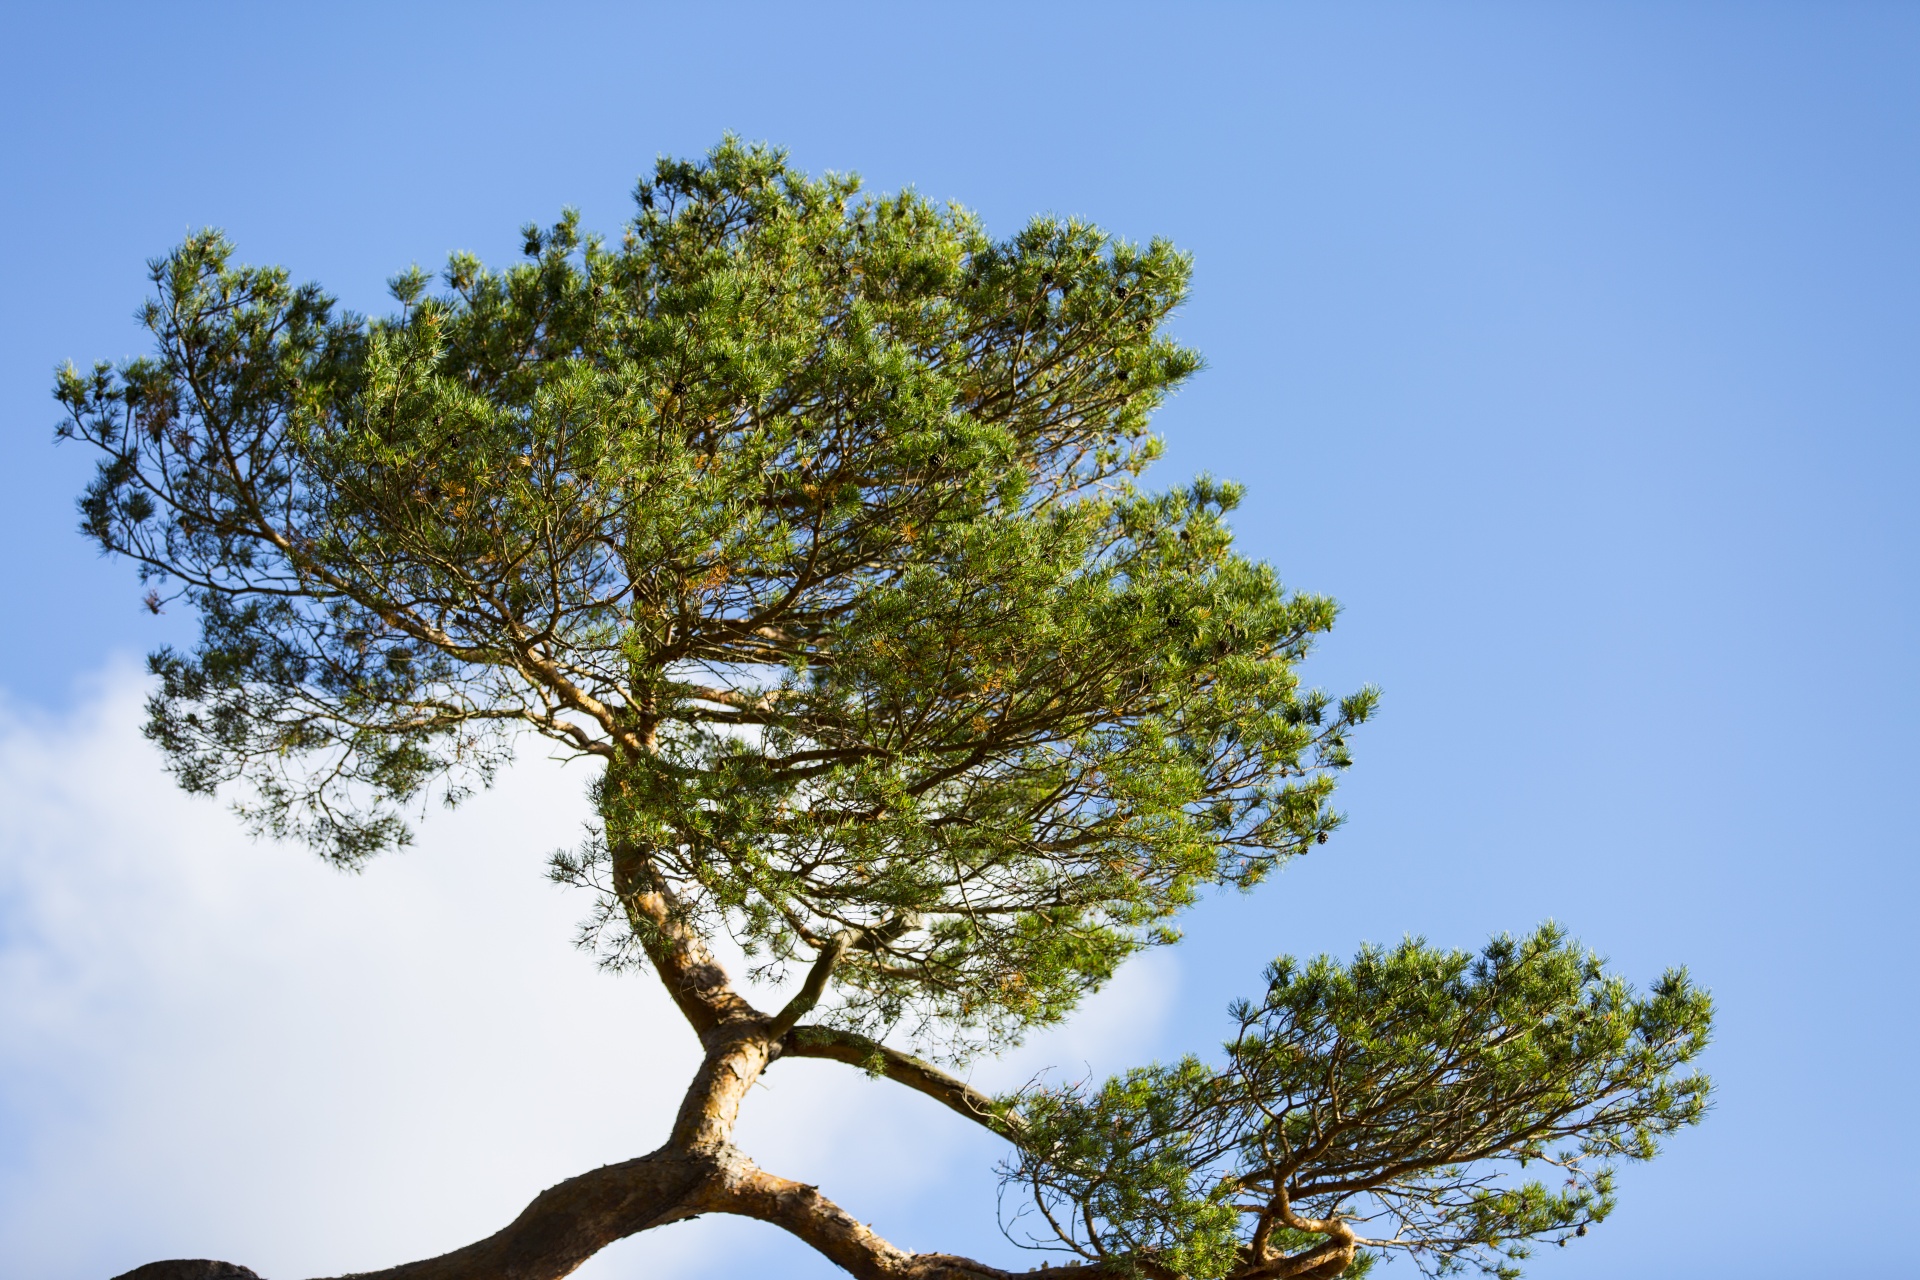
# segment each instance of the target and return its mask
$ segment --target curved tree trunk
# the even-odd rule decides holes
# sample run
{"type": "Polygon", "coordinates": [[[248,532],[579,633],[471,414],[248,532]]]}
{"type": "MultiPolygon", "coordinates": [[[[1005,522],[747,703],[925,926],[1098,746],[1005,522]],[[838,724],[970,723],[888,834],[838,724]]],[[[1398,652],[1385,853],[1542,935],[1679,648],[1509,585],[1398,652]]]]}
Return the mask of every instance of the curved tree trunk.
{"type": "MultiPolygon", "coordinates": [[[[909,1253],[884,1240],[813,1187],[764,1172],[730,1143],[741,1102],[768,1066],[782,1056],[827,1058],[860,1065],[917,1090],[1001,1134],[1019,1123],[969,1086],[916,1058],[848,1033],[797,1025],[817,1001],[845,939],[826,948],[801,990],[784,1009],[769,1017],[740,996],[699,937],[682,924],[675,905],[640,857],[620,850],[615,863],[619,892],[659,974],[706,1049],[664,1146],[647,1155],[580,1174],[541,1192],[510,1224],[487,1238],[436,1257],[335,1280],[562,1280],[602,1248],[628,1236],[707,1212],[755,1218],[784,1229],[860,1280],[1005,1280],[1016,1273],[954,1255],[909,1253]]],[[[201,1260],[151,1263],[118,1280],[257,1280],[252,1271],[229,1264],[201,1260]]],[[[1046,1275],[1081,1280],[1118,1280],[1120,1272],[1097,1265],[1048,1268],[1046,1275]]]]}

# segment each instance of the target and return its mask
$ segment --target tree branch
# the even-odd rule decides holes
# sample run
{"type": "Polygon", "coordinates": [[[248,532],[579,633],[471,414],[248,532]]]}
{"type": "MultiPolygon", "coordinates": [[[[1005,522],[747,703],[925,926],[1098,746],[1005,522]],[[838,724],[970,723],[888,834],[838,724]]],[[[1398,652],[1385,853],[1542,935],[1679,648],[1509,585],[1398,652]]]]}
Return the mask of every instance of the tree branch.
{"type": "Polygon", "coordinates": [[[354,1273],[337,1280],[478,1280],[512,1276],[513,1280],[561,1280],[601,1249],[621,1238],[694,1215],[693,1194],[718,1172],[712,1159],[680,1155],[663,1148],[646,1156],[602,1167],[558,1184],[539,1194],[511,1224],[488,1238],[440,1256],[374,1272],[354,1273]]]}
{"type": "Polygon", "coordinates": [[[803,1241],[858,1280],[1010,1280],[1016,1276],[1041,1274],[1084,1280],[1119,1280],[1126,1273],[1099,1266],[1075,1265],[1040,1272],[1011,1272],[965,1257],[943,1254],[909,1254],[882,1238],[812,1186],[767,1173],[742,1156],[737,1156],[718,1178],[706,1184],[693,1200],[699,1211],[726,1213],[753,1218],[779,1227],[803,1241]]]}
{"type": "Polygon", "coordinates": [[[705,1045],[717,1030],[728,1025],[764,1022],[764,1016],[734,990],[726,972],[713,957],[703,938],[685,921],[643,851],[622,844],[612,849],[613,886],[633,929],[675,1003],[705,1045]]]}
{"type": "Polygon", "coordinates": [[[816,1007],[825,990],[833,969],[842,955],[855,942],[855,930],[843,929],[834,934],[822,948],[800,989],[775,1016],[769,1025],[767,1034],[772,1040],[782,1037],[798,1023],[799,1019],[816,1007]]]}
{"type": "Polygon", "coordinates": [[[992,1097],[923,1060],[856,1033],[820,1026],[797,1026],[786,1033],[781,1043],[782,1057],[830,1059],[866,1069],[921,1092],[958,1113],[1004,1137],[1014,1138],[1024,1126],[1018,1114],[1003,1107],[992,1097]]]}

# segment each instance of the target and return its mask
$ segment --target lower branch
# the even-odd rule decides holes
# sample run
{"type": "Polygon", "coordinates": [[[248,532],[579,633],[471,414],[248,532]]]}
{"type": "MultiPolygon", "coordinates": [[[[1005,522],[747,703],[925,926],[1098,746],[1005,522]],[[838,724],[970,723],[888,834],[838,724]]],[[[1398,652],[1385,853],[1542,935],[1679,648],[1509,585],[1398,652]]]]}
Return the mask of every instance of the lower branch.
{"type": "MultiPolygon", "coordinates": [[[[789,1023],[810,1009],[847,940],[838,937],[816,967],[819,978],[771,1020],[738,997],[698,937],[677,936],[665,900],[650,901],[642,866],[623,889],[631,908],[660,907],[651,944],[669,986],[708,1051],[683,1099],[669,1144],[646,1156],[593,1170],[543,1191],[509,1226],[483,1240],[437,1257],[337,1280],[562,1280],[600,1250],[624,1237],[705,1213],[737,1214],[781,1227],[859,1280],[1008,1280],[1017,1275],[1103,1280],[1134,1276],[1174,1280],[1151,1256],[1106,1265],[1091,1261],[1016,1273],[955,1255],[907,1253],[879,1236],[811,1186],[763,1172],[730,1144],[739,1103],[756,1079],[779,1056],[825,1058],[865,1068],[921,1092],[998,1134],[1017,1141],[1024,1121],[996,1100],[920,1059],[851,1032],[789,1023]]],[[[1286,1258],[1253,1256],[1236,1273],[1250,1280],[1325,1280],[1342,1272],[1354,1256],[1353,1233],[1342,1222],[1295,1219],[1282,1199],[1277,1215],[1286,1225],[1334,1237],[1317,1248],[1286,1258]]],[[[227,1264],[178,1262],[143,1267],[136,1280],[244,1280],[250,1273],[227,1264]]]]}
{"type": "Polygon", "coordinates": [[[727,1213],[752,1218],[786,1230],[859,1280],[1003,1280],[1038,1274],[1082,1280],[1120,1280],[1123,1272],[1081,1265],[1051,1268],[1044,1272],[1003,1270],[975,1260],[948,1254],[911,1254],[894,1246],[819,1192],[818,1188],[764,1172],[743,1156],[736,1154],[720,1177],[706,1184],[695,1198],[701,1212],[727,1213]]]}
{"type": "MultiPolygon", "coordinates": [[[[1079,1263],[1036,1270],[1010,1271],[958,1255],[906,1252],[884,1239],[813,1187],[765,1172],[738,1151],[729,1147],[692,1155],[663,1150],[575,1177],[544,1191],[507,1227],[486,1239],[438,1257],[372,1272],[353,1273],[335,1280],[563,1280],[597,1251],[627,1236],[710,1212],[753,1218],[785,1230],[858,1280],[1008,1280],[1045,1275],[1050,1280],[1119,1280],[1136,1275],[1173,1280],[1173,1274],[1143,1258],[1134,1266],[1079,1263]]],[[[1236,1276],[1318,1280],[1339,1275],[1352,1259],[1351,1232],[1346,1237],[1301,1255],[1237,1269],[1236,1276]]],[[[119,1280],[237,1280],[254,1274],[231,1264],[202,1262],[151,1263],[119,1280]]]]}
{"type": "Polygon", "coordinates": [[[441,1256],[372,1272],[354,1273],[338,1280],[561,1280],[599,1250],[627,1236],[693,1216],[699,1210],[689,1207],[701,1185],[713,1179],[717,1171],[713,1159],[664,1151],[602,1167],[555,1185],[537,1196],[513,1222],[490,1237],[441,1256]]]}

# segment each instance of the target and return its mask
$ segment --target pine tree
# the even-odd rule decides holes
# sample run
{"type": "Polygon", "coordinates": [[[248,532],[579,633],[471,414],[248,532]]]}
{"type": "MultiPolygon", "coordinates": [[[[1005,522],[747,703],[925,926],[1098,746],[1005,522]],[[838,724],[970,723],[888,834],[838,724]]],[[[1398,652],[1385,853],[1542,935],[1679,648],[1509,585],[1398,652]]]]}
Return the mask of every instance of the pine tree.
{"type": "Polygon", "coordinates": [[[900,1251],[811,1187],[760,1169],[731,1140],[745,1091],[780,1059],[829,1058],[916,1090],[1000,1135],[1011,1233],[1087,1277],[1333,1277],[1402,1251],[1433,1273],[1474,1265],[1507,1276],[1531,1244],[1582,1235],[1613,1206],[1611,1168],[1704,1114],[1708,1083],[1685,1070],[1708,1036],[1710,1003],[1679,971],[1640,995],[1551,926],[1467,956],[1418,943],[1271,967],[1263,994],[1233,1009],[1222,1053],[1134,1070],[1096,1087],[1052,1083],[987,1097],[949,1071],[1065,1018],[1131,954],[1174,942],[1177,915],[1216,885],[1247,889],[1336,829],[1329,792],[1373,691],[1336,699],[1302,687],[1296,668],[1336,611],[1234,551],[1228,520],[1242,489],[1210,478],[1158,492],[1137,483],[1159,450],[1148,417],[1201,363],[1163,330],[1188,288],[1189,261],[1167,243],[1125,244],[1082,222],[1041,219],[998,242],[965,210],[797,172],[780,152],[727,140],[701,161],[659,163],[618,246],[583,233],[574,214],[525,231],[525,261],[497,273],[456,254],[441,285],[416,267],[392,279],[396,314],[367,320],[279,271],[240,266],[220,234],[197,234],[152,267],[151,357],[60,374],[61,434],[103,452],[81,506],[87,534],[139,566],[152,608],[184,600],[202,627],[191,652],[157,651],[147,731],[187,790],[228,795],[251,826],[350,867],[409,839],[408,812],[482,787],[531,734],[597,760],[594,836],[550,869],[592,899],[580,941],[609,966],[651,969],[699,1039],[705,1056],[659,1149],[550,1187],[493,1237],[378,1277],[562,1277],[612,1240],[705,1212],[775,1223],[861,1278],[1008,1275],[968,1258],[900,1251]],[[761,1009],[714,957],[721,939],[791,998],[761,1009]]]}

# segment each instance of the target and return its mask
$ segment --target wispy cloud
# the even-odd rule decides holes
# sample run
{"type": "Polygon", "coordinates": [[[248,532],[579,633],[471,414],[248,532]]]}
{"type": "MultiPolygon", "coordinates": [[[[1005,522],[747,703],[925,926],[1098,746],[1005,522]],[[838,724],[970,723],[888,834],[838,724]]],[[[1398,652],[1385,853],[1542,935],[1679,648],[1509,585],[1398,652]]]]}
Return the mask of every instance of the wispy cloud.
{"type": "MultiPolygon", "coordinates": [[[[462,1244],[502,1226],[543,1186],[658,1144],[695,1060],[695,1044],[652,981],[599,974],[568,942],[584,903],[544,881],[544,853],[575,839],[585,818],[585,771],[533,757],[459,812],[430,814],[416,848],[345,876],[297,849],[250,842],[220,805],[178,794],[138,732],[141,680],[124,668],[101,678],[96,696],[65,720],[0,716],[0,1275],[99,1280],[158,1256],[216,1256],[285,1279],[381,1266],[462,1244]]],[[[993,1141],[915,1096],[830,1063],[778,1064],[743,1116],[742,1141],[768,1168],[814,1181],[908,1247],[1007,1251],[991,1227],[993,1141]]],[[[1174,989],[1169,958],[1132,967],[1075,1025],[978,1072],[981,1083],[1004,1087],[1051,1065],[1075,1074],[1147,1056],[1174,989]]],[[[583,1277],[733,1275],[749,1257],[778,1256],[784,1275],[834,1274],[824,1263],[752,1224],[703,1221],[619,1245],[583,1269],[583,1277]]]]}

